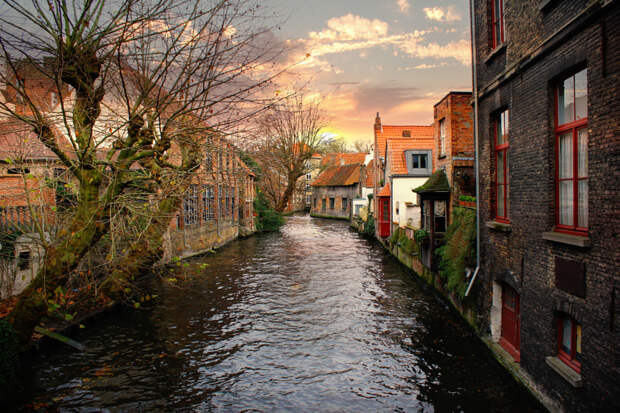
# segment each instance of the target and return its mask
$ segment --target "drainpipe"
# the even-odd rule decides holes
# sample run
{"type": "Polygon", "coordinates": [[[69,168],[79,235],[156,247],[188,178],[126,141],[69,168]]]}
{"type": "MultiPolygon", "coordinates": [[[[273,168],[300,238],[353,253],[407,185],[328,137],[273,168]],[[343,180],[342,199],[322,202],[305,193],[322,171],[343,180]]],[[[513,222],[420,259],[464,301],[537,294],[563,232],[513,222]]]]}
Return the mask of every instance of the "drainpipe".
{"type": "Polygon", "coordinates": [[[470,25],[471,45],[472,67],[472,76],[474,103],[474,141],[475,163],[476,202],[476,268],[464,296],[468,296],[474,282],[480,269],[480,209],[479,180],[479,171],[478,116],[478,102],[477,79],[476,39],[475,33],[474,14],[474,0],[469,0],[470,10],[470,25]]]}

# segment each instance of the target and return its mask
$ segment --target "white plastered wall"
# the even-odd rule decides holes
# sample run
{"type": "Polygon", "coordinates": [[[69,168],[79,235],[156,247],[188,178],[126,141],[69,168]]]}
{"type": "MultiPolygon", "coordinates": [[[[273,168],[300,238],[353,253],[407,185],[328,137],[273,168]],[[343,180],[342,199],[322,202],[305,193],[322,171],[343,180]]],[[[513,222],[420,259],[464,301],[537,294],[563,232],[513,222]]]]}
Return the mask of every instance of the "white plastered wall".
{"type": "Polygon", "coordinates": [[[421,218],[421,210],[418,204],[418,195],[411,190],[423,185],[429,177],[425,176],[423,177],[395,177],[392,181],[392,222],[398,223],[399,227],[404,227],[409,224],[415,228],[420,228],[421,218]],[[407,206],[408,203],[414,206],[407,206]]]}
{"type": "Polygon", "coordinates": [[[501,321],[502,299],[502,287],[500,283],[494,281],[492,288],[492,304],[490,313],[491,335],[493,341],[498,342],[500,338],[501,334],[501,321]]]}

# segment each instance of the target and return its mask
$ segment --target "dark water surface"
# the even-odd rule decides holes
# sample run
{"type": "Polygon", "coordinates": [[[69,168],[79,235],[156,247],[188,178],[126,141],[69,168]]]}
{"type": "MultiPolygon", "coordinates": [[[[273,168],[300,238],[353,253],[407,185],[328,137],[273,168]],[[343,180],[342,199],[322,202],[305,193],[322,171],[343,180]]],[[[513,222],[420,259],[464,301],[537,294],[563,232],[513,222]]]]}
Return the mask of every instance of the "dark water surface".
{"type": "Polygon", "coordinates": [[[330,412],[407,411],[528,412],[543,410],[491,357],[461,319],[380,249],[349,230],[345,222],[291,216],[281,233],[255,237],[235,242],[213,255],[197,258],[168,275],[178,281],[165,281],[159,284],[154,307],[137,311],[123,310],[90,325],[74,337],[89,348],[83,354],[63,346],[41,354],[34,366],[30,405],[42,402],[65,411],[313,411],[330,412]]]}

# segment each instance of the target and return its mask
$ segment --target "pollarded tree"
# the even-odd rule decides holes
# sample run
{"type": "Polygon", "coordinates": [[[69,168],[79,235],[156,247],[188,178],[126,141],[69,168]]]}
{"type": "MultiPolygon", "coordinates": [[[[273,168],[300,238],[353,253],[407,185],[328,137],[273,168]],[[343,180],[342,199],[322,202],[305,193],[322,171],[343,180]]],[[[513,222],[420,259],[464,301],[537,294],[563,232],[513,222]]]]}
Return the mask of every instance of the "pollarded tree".
{"type": "Polygon", "coordinates": [[[260,119],[260,132],[262,139],[257,157],[262,169],[261,188],[270,199],[276,211],[281,212],[285,210],[299,184],[299,178],[303,176],[308,172],[310,167],[309,162],[313,154],[317,152],[322,138],[322,131],[326,124],[326,118],[317,101],[306,99],[301,95],[297,95],[280,104],[272,106],[269,112],[260,119]]]}
{"type": "Polygon", "coordinates": [[[18,0],[5,0],[0,13],[0,58],[3,62],[2,81],[6,86],[5,100],[0,101],[0,116],[14,119],[27,125],[70,173],[76,189],[76,202],[68,211],[62,227],[46,245],[45,259],[35,279],[23,293],[9,318],[22,343],[28,344],[34,327],[46,313],[48,294],[65,284],[84,256],[109,232],[112,212],[121,205],[149,202],[150,214],[141,232],[128,242],[128,247],[118,266],[103,281],[104,289],[113,295],[124,289],[128,275],[158,260],[161,252],[161,238],[171,216],[178,208],[191,176],[199,165],[209,135],[220,135],[261,111],[267,103],[265,91],[276,74],[269,70],[278,52],[264,43],[269,33],[259,12],[261,4],[240,0],[33,0],[28,5],[18,0]]]}

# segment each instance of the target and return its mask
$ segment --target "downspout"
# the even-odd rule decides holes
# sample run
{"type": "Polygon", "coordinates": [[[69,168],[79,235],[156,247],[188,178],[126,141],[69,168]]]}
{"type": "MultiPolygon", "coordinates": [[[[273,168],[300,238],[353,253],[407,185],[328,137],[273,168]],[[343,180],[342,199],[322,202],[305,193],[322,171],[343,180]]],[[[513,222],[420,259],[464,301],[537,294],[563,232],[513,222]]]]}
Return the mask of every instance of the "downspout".
{"type": "Polygon", "coordinates": [[[470,27],[471,45],[472,67],[472,76],[474,103],[474,141],[475,163],[476,203],[476,267],[470,282],[464,296],[468,296],[469,293],[480,269],[480,214],[479,175],[479,148],[478,141],[479,137],[478,132],[478,101],[477,78],[476,40],[474,18],[474,0],[469,0],[470,10],[470,27]]]}

